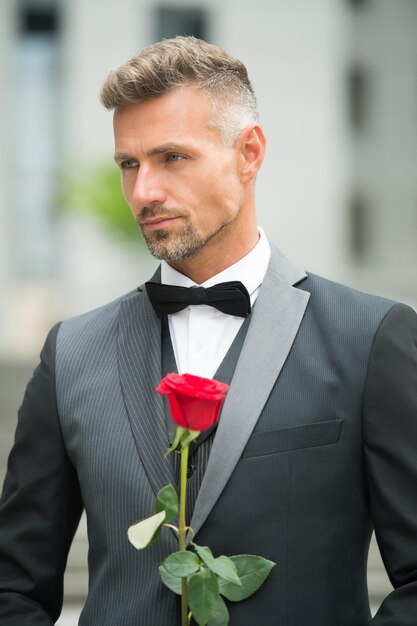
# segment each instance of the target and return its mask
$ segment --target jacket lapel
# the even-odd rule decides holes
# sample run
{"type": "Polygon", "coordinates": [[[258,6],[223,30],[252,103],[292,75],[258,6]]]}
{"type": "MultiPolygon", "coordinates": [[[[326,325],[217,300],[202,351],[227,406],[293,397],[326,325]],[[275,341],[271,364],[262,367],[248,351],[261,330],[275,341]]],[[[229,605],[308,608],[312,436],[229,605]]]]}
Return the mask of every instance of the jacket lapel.
{"type": "MultiPolygon", "coordinates": [[[[164,456],[169,444],[164,412],[163,397],[155,391],[161,378],[161,321],[155,313],[144,289],[140,288],[134,294],[121,302],[118,355],[120,378],[126,407],[132,431],[141,460],[155,494],[166,484],[176,484],[172,455],[164,456]]],[[[159,279],[157,274],[154,278],[159,279]]]]}
{"type": "Polygon", "coordinates": [[[309,298],[310,294],[293,286],[306,278],[306,274],[294,265],[275,248],[271,246],[271,260],[253,312],[253,316],[231,385],[227,395],[206,470],[196,502],[193,517],[190,524],[195,533],[200,529],[227,483],[242,453],[285,362],[301,323],[309,298]]]}

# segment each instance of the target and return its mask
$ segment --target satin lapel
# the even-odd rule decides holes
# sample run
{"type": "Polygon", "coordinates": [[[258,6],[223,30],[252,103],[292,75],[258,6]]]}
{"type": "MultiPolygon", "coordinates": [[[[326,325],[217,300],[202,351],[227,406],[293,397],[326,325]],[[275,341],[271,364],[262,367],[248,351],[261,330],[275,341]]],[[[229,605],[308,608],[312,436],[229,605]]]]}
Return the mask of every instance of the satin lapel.
{"type": "Polygon", "coordinates": [[[273,248],[269,267],[259,294],[253,316],[225,402],[206,470],[195,506],[193,517],[190,525],[196,533],[200,529],[227,483],[243,451],[260,414],[285,362],[301,323],[309,298],[309,293],[297,289],[292,286],[306,277],[305,273],[300,270],[273,248]]]}
{"type": "Polygon", "coordinates": [[[136,294],[122,302],[120,320],[118,357],[120,378],[126,407],[132,431],[140,457],[155,494],[164,486],[170,483],[175,486],[175,475],[171,456],[163,458],[168,446],[168,435],[166,426],[162,396],[155,391],[161,378],[161,321],[154,312],[145,291],[138,290],[136,294]]]}

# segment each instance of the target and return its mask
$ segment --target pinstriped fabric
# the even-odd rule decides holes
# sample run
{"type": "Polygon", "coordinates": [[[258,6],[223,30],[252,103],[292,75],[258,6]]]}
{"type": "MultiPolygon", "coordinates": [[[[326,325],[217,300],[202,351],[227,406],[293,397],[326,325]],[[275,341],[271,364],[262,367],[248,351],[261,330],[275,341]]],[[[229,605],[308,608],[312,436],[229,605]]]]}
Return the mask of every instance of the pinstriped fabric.
{"type": "Polygon", "coordinates": [[[186,505],[187,509],[186,513],[187,521],[191,520],[201,483],[207,466],[216,431],[213,431],[196,450],[190,459],[189,467],[191,468],[192,473],[187,482],[187,501],[186,505]]]}
{"type": "MultiPolygon", "coordinates": [[[[69,455],[77,471],[88,521],[90,578],[89,595],[80,620],[80,626],[148,626],[152,624],[171,626],[176,621],[177,601],[174,595],[161,584],[157,567],[169,553],[177,549],[177,542],[172,532],[166,529],[159,540],[152,548],[138,552],[128,542],[126,532],[129,525],[153,513],[155,496],[145,466],[147,455],[139,456],[136,441],[143,431],[137,423],[143,416],[140,403],[145,403],[149,423],[156,414],[146,393],[131,388],[137,379],[135,374],[124,378],[128,388],[122,389],[119,380],[119,369],[124,367],[123,355],[121,364],[117,358],[122,348],[127,350],[127,362],[135,359],[139,379],[142,383],[149,374],[142,365],[145,358],[140,359],[138,368],[136,349],[144,349],[127,341],[119,342],[119,334],[131,331],[129,316],[120,313],[121,305],[127,303],[119,301],[100,310],[63,323],[58,337],[57,350],[57,397],[62,430],[69,455]],[[135,423],[131,423],[126,412],[126,394],[132,415],[135,423]]],[[[167,482],[163,471],[152,475],[153,480],[167,482]]],[[[162,456],[157,452],[156,464],[162,465],[162,456]]],[[[133,294],[126,299],[128,303],[141,294],[133,294]]],[[[128,305],[127,310],[134,316],[135,309],[128,305]]],[[[153,389],[153,380],[148,385],[149,390],[153,389]]]]}
{"type": "Polygon", "coordinates": [[[155,392],[161,378],[162,369],[161,362],[161,323],[144,292],[140,292],[135,297],[123,301],[120,318],[119,349],[120,377],[124,393],[125,402],[137,446],[155,493],[168,483],[175,484],[174,468],[170,457],[163,459],[168,445],[168,433],[166,428],[163,401],[161,396],[155,392]],[[148,329],[146,333],[142,332],[144,328],[148,329]]]}

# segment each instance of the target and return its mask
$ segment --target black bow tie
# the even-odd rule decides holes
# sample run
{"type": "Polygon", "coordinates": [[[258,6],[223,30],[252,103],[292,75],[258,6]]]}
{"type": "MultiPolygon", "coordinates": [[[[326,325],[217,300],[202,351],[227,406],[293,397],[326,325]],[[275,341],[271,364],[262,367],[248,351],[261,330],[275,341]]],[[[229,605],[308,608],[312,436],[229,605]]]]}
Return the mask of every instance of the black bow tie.
{"type": "Polygon", "coordinates": [[[199,305],[204,304],[215,308],[224,313],[241,317],[247,317],[251,310],[250,297],[248,292],[243,284],[239,281],[231,281],[220,283],[209,288],[199,287],[184,287],[151,282],[145,283],[146,290],[150,301],[155,311],[159,316],[176,313],[184,309],[189,305],[199,305]]]}

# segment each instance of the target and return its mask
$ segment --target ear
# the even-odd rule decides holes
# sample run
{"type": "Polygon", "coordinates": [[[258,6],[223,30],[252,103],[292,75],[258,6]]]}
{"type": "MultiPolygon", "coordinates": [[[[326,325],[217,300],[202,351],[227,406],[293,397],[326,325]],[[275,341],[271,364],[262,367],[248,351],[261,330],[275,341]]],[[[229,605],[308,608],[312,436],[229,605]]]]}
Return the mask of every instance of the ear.
{"type": "Polygon", "coordinates": [[[266,139],[262,129],[258,124],[252,124],[243,130],[238,140],[240,149],[241,161],[241,179],[243,183],[248,182],[256,177],[258,171],[262,164],[266,147],[266,139]]]}

